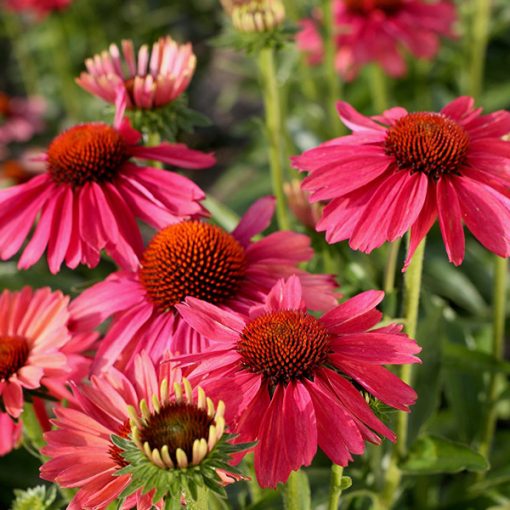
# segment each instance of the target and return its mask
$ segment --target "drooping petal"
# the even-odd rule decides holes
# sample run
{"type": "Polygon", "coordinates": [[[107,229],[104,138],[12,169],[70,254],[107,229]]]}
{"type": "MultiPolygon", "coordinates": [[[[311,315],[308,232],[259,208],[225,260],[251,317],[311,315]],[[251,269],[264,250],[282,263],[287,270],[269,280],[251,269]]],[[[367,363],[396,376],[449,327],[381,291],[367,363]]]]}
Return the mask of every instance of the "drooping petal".
{"type": "Polygon", "coordinates": [[[463,262],[465,243],[462,221],[461,209],[459,204],[459,200],[453,183],[448,178],[440,178],[436,186],[437,198],[437,203],[439,222],[442,234],[449,260],[455,265],[459,265],[463,262]]]}
{"type": "Polygon", "coordinates": [[[311,463],[316,452],[317,438],[317,428],[312,401],[308,392],[302,384],[292,382],[285,387],[280,385],[276,387],[269,406],[261,421],[259,432],[259,442],[255,449],[255,468],[259,484],[263,487],[275,487],[280,482],[286,482],[291,472],[311,463]],[[279,440],[275,441],[276,436],[279,440]]]}

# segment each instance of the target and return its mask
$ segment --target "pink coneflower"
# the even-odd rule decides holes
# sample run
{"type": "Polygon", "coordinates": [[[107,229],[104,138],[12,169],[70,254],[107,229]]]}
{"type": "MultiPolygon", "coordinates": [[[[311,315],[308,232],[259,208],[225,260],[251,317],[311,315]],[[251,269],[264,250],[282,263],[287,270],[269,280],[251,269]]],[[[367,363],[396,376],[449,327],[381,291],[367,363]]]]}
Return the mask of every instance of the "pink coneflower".
{"type": "Polygon", "coordinates": [[[20,249],[40,212],[40,219],[33,235],[20,258],[18,267],[26,269],[39,260],[46,248],[50,272],[57,273],[64,261],[68,267],[75,268],[80,262],[92,267],[97,265],[103,248],[123,267],[133,269],[138,266],[138,257],[143,250],[142,238],[136,220],[138,218],[154,227],[159,228],[186,218],[202,215],[204,211],[199,202],[205,194],[190,180],[175,173],[136,164],[134,158],[151,159],[184,168],[202,168],[214,165],[214,156],[192,150],[182,144],[172,144],[165,142],[153,147],[140,146],[141,134],[131,127],[127,119],[122,120],[126,97],[119,94],[120,102],[113,127],[103,123],[88,123],[75,126],[63,132],[52,141],[46,155],[47,172],[22,185],[0,191],[0,258],[4,260],[13,256],[20,249]]]}
{"type": "Polygon", "coordinates": [[[25,98],[17,97],[11,97],[0,91],[0,157],[5,152],[7,145],[13,142],[25,142],[31,139],[33,135],[42,130],[44,126],[42,116],[46,108],[46,103],[42,98],[36,97],[25,98]]]}
{"type": "Polygon", "coordinates": [[[60,292],[53,292],[48,288],[36,290],[26,287],[17,293],[4,290],[0,297],[0,396],[8,414],[16,418],[20,416],[23,408],[23,389],[32,390],[42,387],[53,388],[62,395],[65,391],[59,387],[80,363],[75,357],[72,366],[68,366],[68,360],[64,351],[66,346],[72,339],[67,326],[70,316],[68,308],[69,299],[60,292]]]}
{"type": "Polygon", "coordinates": [[[200,364],[188,377],[227,403],[227,419],[236,419],[234,430],[243,441],[258,441],[255,451],[255,468],[260,485],[274,487],[277,483],[286,481],[291,471],[310,464],[319,446],[334,463],[344,466],[353,459],[351,454],[363,454],[365,440],[380,444],[379,434],[392,440],[396,437],[372,412],[365,399],[352,381],[385,404],[406,411],[416,398],[415,392],[381,365],[389,364],[415,363],[419,361],[414,355],[420,351],[419,346],[400,331],[401,327],[394,324],[378,329],[370,329],[380,321],[382,314],[374,308],[383,298],[383,292],[367,291],[335,307],[318,319],[306,312],[301,284],[298,278],[292,276],[286,282],[281,280],[272,289],[263,305],[251,309],[249,316],[237,314],[194,298],[187,298],[185,303],[176,306],[189,325],[213,340],[207,352],[180,357],[183,363],[200,364]]]}
{"type": "Polygon", "coordinates": [[[82,88],[110,103],[115,103],[119,88],[125,88],[128,98],[128,108],[152,109],[166,105],[182,94],[187,87],[193,75],[196,64],[196,58],[192,50],[191,44],[178,45],[169,35],[160,39],[153,45],[151,53],[147,44],[141,46],[136,57],[133,43],[130,39],[122,41],[122,55],[117,45],[113,44],[109,47],[109,52],[105,51],[86,60],[87,72],[82,72],[80,77],[75,80],[82,88]]]}
{"type": "Polygon", "coordinates": [[[116,362],[118,366],[125,366],[132,358],[134,353],[146,348],[156,360],[166,350],[183,353],[200,351],[209,344],[207,338],[197,333],[181,320],[175,306],[189,296],[197,297],[230,310],[242,311],[263,300],[264,296],[279,278],[297,274],[303,282],[305,299],[308,307],[317,310],[329,309],[336,304],[336,290],[333,276],[310,274],[298,268],[299,264],[312,259],[313,253],[308,236],[289,232],[277,232],[257,241],[250,240],[269,225],[274,209],[274,198],[268,197],[259,200],[249,209],[233,232],[229,233],[218,226],[198,221],[187,221],[172,225],[157,233],[146,249],[141,259],[141,266],[136,272],[118,272],[87,290],[72,303],[72,310],[76,329],[95,327],[113,315],[114,319],[106,336],[102,341],[96,357],[96,368],[107,368],[116,362]]]}
{"type": "Polygon", "coordinates": [[[29,11],[35,13],[41,17],[47,15],[53,11],[60,10],[67,8],[71,2],[71,0],[6,0],[6,7],[14,11],[29,11]]]}
{"type": "MultiPolygon", "coordinates": [[[[155,478],[173,480],[178,483],[180,478],[202,476],[220,484],[219,477],[214,474],[209,454],[214,450],[217,459],[224,457],[221,452],[225,427],[223,403],[214,404],[200,388],[195,393],[185,379],[181,382],[180,371],[170,369],[170,363],[166,363],[157,371],[148,357],[144,353],[136,357],[133,370],[126,375],[114,369],[98,377],[92,376],[90,384],[73,390],[78,404],[75,408],[58,407],[55,411],[57,418],[53,422],[57,428],[44,435],[48,445],[41,451],[51,459],[41,467],[41,477],[65,487],[79,488],[68,509],[103,510],[130,486],[136,486],[123,505],[123,509],[151,510],[153,503],[160,509],[167,492],[176,489],[169,484],[163,488],[151,486],[155,478]],[[135,490],[140,477],[145,477],[142,490],[135,490]],[[130,453],[129,460],[123,455],[127,449],[130,453]],[[209,471],[204,474],[201,470],[202,466],[209,471]],[[121,449],[119,442],[126,447],[121,449]]],[[[178,500],[182,494],[179,490],[174,496],[178,500]]]]}
{"type": "Polygon", "coordinates": [[[352,135],[331,140],[292,159],[295,166],[311,173],[303,182],[304,189],[310,191],[312,201],[329,200],[316,230],[326,231],[326,240],[332,244],[349,238],[351,248],[368,252],[388,241],[397,239],[410,229],[411,239],[406,268],[418,245],[438,218],[449,260],[457,266],[463,261],[465,245],[463,223],[487,249],[502,257],[510,255],[510,177],[508,171],[510,163],[510,143],[501,139],[510,129],[510,112],[498,111],[488,115],[481,115],[481,109],[475,109],[473,98],[461,97],[446,105],[440,113],[428,112],[408,113],[404,108],[398,107],[385,111],[383,115],[370,118],[363,116],[346,103],[338,103],[339,113],[344,123],[353,131],[352,135]]]}
{"type": "Polygon", "coordinates": [[[21,421],[15,422],[8,414],[0,412],[0,457],[6,455],[19,445],[22,439],[22,434],[23,426],[21,421]]]}
{"type": "MultiPolygon", "coordinates": [[[[338,47],[337,60],[337,68],[346,79],[353,79],[361,67],[370,62],[376,62],[390,75],[395,77],[402,76],[406,71],[406,65],[401,49],[405,48],[415,57],[429,59],[433,58],[439,50],[439,36],[453,37],[452,26],[456,19],[455,5],[448,0],[441,0],[431,3],[421,0],[336,0],[334,4],[334,13],[337,30],[336,42],[338,47]]],[[[297,39],[299,47],[309,55],[312,62],[318,61],[322,52],[320,37],[313,21],[307,19],[297,39]]]]}

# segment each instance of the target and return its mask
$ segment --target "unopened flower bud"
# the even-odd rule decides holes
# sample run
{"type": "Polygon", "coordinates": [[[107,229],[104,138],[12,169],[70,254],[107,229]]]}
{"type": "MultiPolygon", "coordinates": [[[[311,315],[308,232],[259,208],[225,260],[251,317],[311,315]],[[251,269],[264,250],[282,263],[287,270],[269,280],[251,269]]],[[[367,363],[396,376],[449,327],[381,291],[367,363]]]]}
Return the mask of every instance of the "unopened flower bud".
{"type": "Polygon", "coordinates": [[[298,179],[284,183],[284,192],[287,198],[289,206],[295,216],[302,225],[314,229],[321,216],[323,207],[322,203],[309,203],[309,193],[301,188],[301,183],[298,179]]]}
{"type": "Polygon", "coordinates": [[[241,32],[267,32],[273,30],[283,23],[285,16],[285,9],[282,0],[221,0],[222,4],[226,11],[231,17],[234,27],[241,32]]]}

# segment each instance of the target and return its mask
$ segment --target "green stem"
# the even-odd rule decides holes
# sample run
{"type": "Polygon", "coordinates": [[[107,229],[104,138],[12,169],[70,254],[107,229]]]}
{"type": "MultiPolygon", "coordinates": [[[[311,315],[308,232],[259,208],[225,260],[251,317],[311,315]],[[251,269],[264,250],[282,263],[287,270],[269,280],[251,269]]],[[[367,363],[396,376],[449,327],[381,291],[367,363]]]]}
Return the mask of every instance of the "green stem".
{"type": "Polygon", "coordinates": [[[5,12],[3,18],[3,23],[6,35],[9,37],[13,53],[16,59],[18,71],[23,83],[26,94],[31,95],[37,94],[38,90],[38,71],[36,63],[31,54],[27,49],[24,43],[24,29],[21,23],[19,16],[5,12]]]}
{"type": "Polygon", "coordinates": [[[385,293],[385,316],[392,317],[395,315],[395,304],[396,300],[395,295],[395,285],[398,257],[401,243],[401,239],[398,239],[391,243],[388,248],[386,263],[384,271],[384,276],[383,289],[385,293]]]}
{"type": "Polygon", "coordinates": [[[299,483],[299,476],[297,471],[292,471],[285,485],[284,494],[284,508],[287,510],[296,510],[302,507],[302,503],[300,499],[300,495],[301,493],[299,483]]]}
{"type": "MultiPolygon", "coordinates": [[[[413,339],[416,335],[418,318],[422,271],[426,239],[424,238],[416,250],[404,278],[404,304],[405,332],[413,339]]],[[[396,431],[398,440],[395,448],[393,448],[388,468],[386,472],[385,483],[380,499],[381,507],[389,509],[396,499],[402,475],[398,465],[400,460],[406,457],[407,449],[408,414],[404,412],[398,412],[397,417],[396,431]]],[[[412,374],[412,365],[406,364],[400,367],[400,377],[403,382],[407,384],[411,384],[412,374]]]]}
{"type": "Polygon", "coordinates": [[[285,138],[282,132],[282,126],[281,107],[276,76],[274,57],[274,52],[272,48],[263,48],[260,52],[258,60],[262,83],[265,111],[267,134],[269,141],[269,149],[271,176],[273,189],[276,199],[276,212],[278,224],[280,230],[288,230],[290,226],[283,188],[283,175],[282,150],[285,146],[285,138]]]}
{"type": "MultiPolygon", "coordinates": [[[[502,360],[504,356],[506,293],[508,270],[507,260],[499,257],[495,255],[494,268],[494,283],[493,306],[494,311],[493,320],[493,342],[492,349],[493,355],[497,360],[502,360]]],[[[501,374],[495,373],[491,373],[486,396],[486,413],[482,425],[482,429],[481,441],[479,447],[479,451],[483,456],[487,458],[490,452],[497,420],[497,410],[496,406],[499,387],[501,379],[501,374]]],[[[480,473],[480,478],[484,478],[484,473],[480,473]]]]}
{"type": "Polygon", "coordinates": [[[336,106],[336,102],[341,99],[342,95],[340,78],[336,69],[336,32],[333,8],[333,0],[322,0],[322,7],[324,27],[324,48],[325,52],[324,59],[324,73],[326,77],[328,90],[327,97],[327,108],[329,119],[331,133],[337,136],[345,135],[345,129],[343,125],[339,120],[336,106]]]}
{"type": "Polygon", "coordinates": [[[471,96],[478,99],[482,91],[483,85],[485,66],[485,56],[488,43],[491,9],[491,0],[473,0],[472,36],[470,41],[472,42],[470,60],[469,92],[471,96]]]}
{"type": "MultiPolygon", "coordinates": [[[[161,137],[158,131],[152,131],[146,134],[146,145],[149,147],[153,147],[159,145],[161,142],[161,137]]],[[[162,162],[158,161],[149,161],[150,166],[154,167],[155,168],[163,168],[164,166],[162,162]]]]}
{"type": "Polygon", "coordinates": [[[376,64],[370,65],[370,75],[369,80],[372,99],[374,110],[378,113],[380,113],[387,109],[389,104],[387,81],[386,75],[381,67],[376,64]]]}
{"type": "Polygon", "coordinates": [[[67,29],[66,19],[59,16],[53,16],[52,22],[53,24],[52,36],[54,48],[52,63],[53,61],[54,70],[59,82],[60,94],[62,102],[65,108],[66,114],[76,120],[81,118],[82,114],[82,102],[77,99],[77,88],[74,81],[74,75],[72,62],[69,51],[70,45],[70,38],[67,29]]]}
{"type": "Polygon", "coordinates": [[[333,464],[331,470],[331,477],[329,494],[328,505],[328,510],[338,510],[339,503],[342,490],[342,485],[343,467],[333,464]]]}

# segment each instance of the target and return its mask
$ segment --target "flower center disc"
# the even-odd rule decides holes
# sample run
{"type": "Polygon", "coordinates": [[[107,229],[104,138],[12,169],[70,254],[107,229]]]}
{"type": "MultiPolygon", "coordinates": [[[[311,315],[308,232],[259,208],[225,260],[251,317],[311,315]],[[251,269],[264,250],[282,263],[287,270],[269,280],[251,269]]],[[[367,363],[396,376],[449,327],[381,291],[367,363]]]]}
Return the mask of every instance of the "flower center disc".
{"type": "Polygon", "coordinates": [[[398,120],[388,131],[385,143],[385,150],[388,155],[394,156],[399,169],[407,170],[411,172],[422,172],[437,180],[441,175],[458,174],[459,169],[464,162],[469,146],[469,137],[464,128],[451,119],[441,114],[435,113],[411,113],[398,120]]]}
{"type": "Polygon", "coordinates": [[[206,410],[198,408],[194,405],[183,402],[173,402],[165,405],[161,408],[159,413],[151,415],[144,426],[140,431],[140,440],[142,444],[148,442],[151,450],[156,449],[160,450],[164,445],[168,446],[169,454],[174,464],[178,464],[174,454],[179,447],[185,452],[188,459],[193,459],[193,444],[196,439],[208,438],[209,431],[209,427],[214,424],[214,419],[208,415],[206,410]]]}
{"type": "Polygon", "coordinates": [[[0,335],[0,382],[7,380],[20,369],[25,365],[29,355],[29,347],[25,338],[18,336],[4,336],[0,335]]]}
{"type": "Polygon", "coordinates": [[[235,295],[245,274],[246,261],[244,248],[233,237],[218,226],[198,221],[185,221],[168,227],[157,233],[143,254],[140,272],[140,278],[151,300],[162,310],[166,311],[189,296],[198,298],[214,304],[222,303],[235,295]]]}
{"type": "Polygon", "coordinates": [[[114,179],[123,163],[129,158],[125,141],[115,129],[108,125],[101,123],[90,123],[75,126],[62,133],[53,140],[48,149],[48,170],[54,181],[59,184],[68,184],[74,187],[82,186],[88,182],[108,182],[114,179]]]}
{"type": "Polygon", "coordinates": [[[236,348],[243,358],[243,364],[246,369],[252,372],[261,374],[273,384],[286,384],[292,380],[299,380],[303,378],[312,378],[315,370],[326,361],[329,348],[329,334],[324,326],[316,319],[305,312],[297,311],[279,311],[261,315],[246,325],[236,348]]]}
{"type": "Polygon", "coordinates": [[[394,14],[400,10],[403,4],[403,0],[343,0],[348,10],[357,14],[366,14],[376,10],[380,10],[389,15],[394,14]]]}

